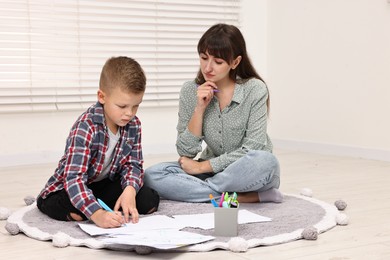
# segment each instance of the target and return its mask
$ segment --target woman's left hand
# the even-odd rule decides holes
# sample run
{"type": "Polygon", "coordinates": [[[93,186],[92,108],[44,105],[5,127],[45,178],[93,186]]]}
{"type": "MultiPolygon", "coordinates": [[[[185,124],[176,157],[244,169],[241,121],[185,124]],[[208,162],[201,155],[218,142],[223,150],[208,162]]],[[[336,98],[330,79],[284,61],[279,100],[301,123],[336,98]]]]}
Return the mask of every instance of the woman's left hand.
{"type": "Polygon", "coordinates": [[[210,161],[205,161],[199,162],[190,158],[182,156],[183,157],[180,157],[178,161],[182,169],[187,173],[191,175],[195,175],[213,171],[209,162],[210,161]]]}
{"type": "Polygon", "coordinates": [[[127,224],[129,221],[129,216],[131,215],[132,224],[133,223],[137,223],[139,219],[139,215],[138,211],[136,207],[136,201],[135,196],[136,198],[136,192],[135,188],[131,186],[127,186],[123,191],[116,203],[114,209],[114,211],[118,211],[121,207],[124,215],[125,221],[127,224]]]}

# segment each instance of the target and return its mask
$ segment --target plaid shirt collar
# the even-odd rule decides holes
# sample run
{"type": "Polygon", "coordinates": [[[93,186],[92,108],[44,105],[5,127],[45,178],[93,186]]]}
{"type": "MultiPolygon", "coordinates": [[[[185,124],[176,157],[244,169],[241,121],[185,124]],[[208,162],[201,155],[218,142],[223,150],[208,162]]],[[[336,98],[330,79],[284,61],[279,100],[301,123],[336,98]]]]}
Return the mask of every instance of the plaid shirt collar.
{"type": "Polygon", "coordinates": [[[93,114],[92,119],[94,123],[103,124],[105,124],[105,119],[103,105],[99,102],[98,101],[95,105],[94,111],[93,114]]]}

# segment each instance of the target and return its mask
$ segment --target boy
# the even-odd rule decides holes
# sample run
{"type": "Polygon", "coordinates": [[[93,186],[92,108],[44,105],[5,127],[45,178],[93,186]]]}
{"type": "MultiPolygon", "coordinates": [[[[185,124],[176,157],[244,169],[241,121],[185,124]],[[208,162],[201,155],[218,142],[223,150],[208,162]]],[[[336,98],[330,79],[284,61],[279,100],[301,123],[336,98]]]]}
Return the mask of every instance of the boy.
{"type": "Polygon", "coordinates": [[[37,198],[37,205],[40,210],[52,218],[65,221],[78,221],[90,219],[98,226],[105,228],[118,227],[129,220],[130,214],[133,223],[138,222],[139,214],[148,214],[157,210],[159,203],[159,196],[154,190],[143,186],[143,159],[141,147],[141,123],[135,115],[142,100],[145,91],[146,79],[142,68],[134,59],[126,57],[113,57],[106,61],[101,73],[98,93],[97,94],[98,102],[90,107],[75,122],[66,141],[65,153],[60,160],[57,168],[37,198]],[[98,202],[98,197],[116,212],[105,211],[98,202]],[[118,211],[121,207],[124,217],[118,211]]]}

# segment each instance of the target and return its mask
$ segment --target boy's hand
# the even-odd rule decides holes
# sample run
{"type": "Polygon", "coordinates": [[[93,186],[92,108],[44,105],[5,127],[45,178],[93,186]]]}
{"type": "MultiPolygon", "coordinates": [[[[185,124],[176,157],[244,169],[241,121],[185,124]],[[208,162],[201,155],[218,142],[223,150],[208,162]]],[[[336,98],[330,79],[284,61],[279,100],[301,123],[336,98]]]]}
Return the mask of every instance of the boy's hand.
{"type": "Polygon", "coordinates": [[[124,222],[123,218],[120,212],[118,212],[114,213],[106,211],[102,209],[99,209],[91,215],[91,220],[98,226],[104,228],[111,228],[120,227],[124,222]]]}
{"type": "Polygon", "coordinates": [[[121,195],[118,199],[115,205],[114,210],[114,211],[118,211],[121,207],[126,223],[130,222],[129,221],[129,217],[131,214],[132,222],[133,223],[137,223],[139,219],[139,215],[136,206],[136,190],[131,186],[127,186],[123,191],[121,195]]]}

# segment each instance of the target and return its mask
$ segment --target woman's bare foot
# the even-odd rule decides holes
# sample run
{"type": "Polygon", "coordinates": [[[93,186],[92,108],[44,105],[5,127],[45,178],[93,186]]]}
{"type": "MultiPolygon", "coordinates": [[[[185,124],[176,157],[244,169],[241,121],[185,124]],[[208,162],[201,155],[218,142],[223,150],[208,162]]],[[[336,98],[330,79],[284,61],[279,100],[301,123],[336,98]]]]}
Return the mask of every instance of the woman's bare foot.
{"type": "Polygon", "coordinates": [[[246,193],[238,193],[238,195],[237,199],[239,203],[254,203],[259,202],[259,197],[257,192],[248,192],[246,193]]]}

